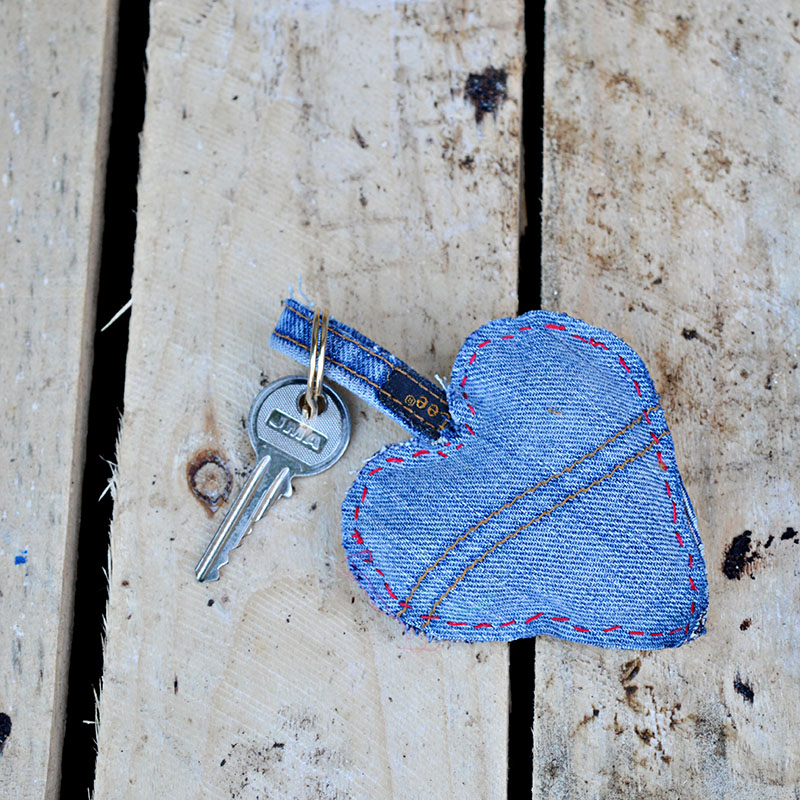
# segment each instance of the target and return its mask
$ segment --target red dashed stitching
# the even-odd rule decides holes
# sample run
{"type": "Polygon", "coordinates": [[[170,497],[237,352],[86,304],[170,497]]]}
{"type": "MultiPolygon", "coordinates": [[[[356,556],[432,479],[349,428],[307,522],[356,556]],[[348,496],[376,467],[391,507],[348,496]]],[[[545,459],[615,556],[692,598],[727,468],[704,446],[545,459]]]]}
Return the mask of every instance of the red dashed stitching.
{"type": "MultiPolygon", "coordinates": [[[[609,352],[609,347],[603,343],[592,338],[588,339],[574,333],[571,337],[609,352]]],[[[670,484],[665,479],[665,488],[673,509],[673,524],[677,523],[677,507],[672,495],[670,484]]],[[[446,625],[454,627],[469,626],[469,622],[446,620],[446,625]]],[[[361,555],[366,563],[372,563],[371,551],[367,549],[355,555],[361,555]],[[369,557],[363,558],[363,553],[367,553],[369,557]]],[[[656,451],[658,463],[664,471],[669,471],[660,451],[656,451]]],[[[668,636],[682,631],[689,632],[689,623],[669,631],[668,636]]],[[[493,623],[483,622],[471,625],[474,629],[493,628],[493,623]]],[[[539,612],[523,621],[527,625],[542,617],[544,612],[539,612]]],[[[565,325],[545,324],[546,329],[565,331],[565,325]]],[[[428,621],[440,620],[439,615],[420,615],[420,619],[428,621]]],[[[355,528],[352,536],[358,544],[363,544],[363,538],[355,528]]],[[[628,374],[632,372],[622,357],[618,355],[618,361],[628,374]]],[[[602,630],[603,633],[610,633],[622,629],[619,624],[602,630]]],[[[549,617],[553,622],[570,622],[570,617],[549,617]]],[[[394,600],[398,600],[388,583],[384,580],[385,589],[394,600]]],[[[386,463],[403,463],[403,458],[390,457],[386,459],[386,463]]],[[[640,385],[635,379],[631,378],[638,396],[642,396],[640,385]]],[[[515,619],[496,625],[501,628],[517,624],[515,619]]],[[[627,633],[632,636],[645,636],[645,631],[631,630],[627,633]]],[[[430,454],[429,450],[418,450],[411,457],[417,457],[430,454]]],[[[572,625],[574,630],[584,633],[591,633],[590,629],[572,625]]],[[[676,529],[675,534],[680,547],[685,547],[680,533],[676,529]]],[[[688,581],[692,591],[698,591],[691,574],[688,581]]],[[[408,609],[413,607],[406,601],[398,601],[401,608],[408,609]]],[[[478,352],[474,352],[467,364],[472,365],[476,360],[478,352]]],[[[647,409],[642,412],[648,424],[652,424],[647,409]]],[[[355,507],[354,519],[359,520],[360,504],[355,507]]],[[[491,343],[491,340],[486,340],[477,345],[477,350],[491,343]]],[[[372,476],[384,468],[378,467],[369,472],[367,476],[372,476]]],[[[650,632],[650,637],[663,637],[663,632],[650,632]]],[[[660,443],[659,437],[651,431],[650,434],[656,444],[660,443]]],[[[468,424],[463,424],[471,436],[476,434],[468,424]]],[[[362,491],[361,505],[367,496],[367,486],[362,491]]],[[[695,614],[695,602],[691,601],[690,616],[695,614]]],[[[460,384],[462,389],[466,383],[467,375],[465,372],[460,384]]],[[[471,404],[467,403],[467,407],[473,415],[477,414],[471,404]]],[[[693,568],[693,555],[689,553],[689,568],[693,568]]],[[[438,449],[437,454],[446,459],[447,454],[438,449]]],[[[503,335],[500,339],[513,339],[514,335],[503,335]]],[[[530,326],[524,326],[519,331],[533,330],[530,326]]],[[[383,572],[375,567],[376,572],[384,578],[383,572]]],[[[455,449],[463,448],[463,443],[459,443],[455,449]]],[[[467,399],[468,395],[464,392],[463,397],[467,399]]],[[[449,441],[443,446],[450,446],[449,441]]]]}

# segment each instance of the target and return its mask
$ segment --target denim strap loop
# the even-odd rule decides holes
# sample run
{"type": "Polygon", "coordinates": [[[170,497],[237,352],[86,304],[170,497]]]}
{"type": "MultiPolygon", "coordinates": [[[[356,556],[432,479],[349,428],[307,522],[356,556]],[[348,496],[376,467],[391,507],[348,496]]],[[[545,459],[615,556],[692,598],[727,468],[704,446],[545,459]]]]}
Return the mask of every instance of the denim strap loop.
{"type": "MultiPolygon", "coordinates": [[[[383,412],[413,434],[436,440],[452,426],[445,391],[419,374],[399,359],[352,328],[331,318],[325,358],[325,374],[383,412]]],[[[292,299],[287,299],[270,341],[271,346],[307,365],[309,361],[309,348],[314,311],[292,299]]]]}

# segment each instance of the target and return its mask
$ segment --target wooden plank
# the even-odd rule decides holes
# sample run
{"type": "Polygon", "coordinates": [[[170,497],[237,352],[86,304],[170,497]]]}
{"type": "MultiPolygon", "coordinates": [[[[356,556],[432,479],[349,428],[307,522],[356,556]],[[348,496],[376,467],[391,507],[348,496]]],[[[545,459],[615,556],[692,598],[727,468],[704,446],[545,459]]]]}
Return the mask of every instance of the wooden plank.
{"type": "Polygon", "coordinates": [[[0,189],[4,221],[0,249],[0,298],[4,331],[0,375],[3,413],[0,417],[0,483],[4,488],[4,503],[0,517],[0,652],[3,656],[0,684],[0,739],[0,794],[17,798],[56,797],[59,786],[75,574],[77,533],[87,411],[110,102],[109,93],[115,18],[111,3],[65,0],[55,13],[40,13],[28,4],[3,4],[0,14],[0,71],[2,90],[2,123],[0,127],[0,189]]]}
{"type": "Polygon", "coordinates": [[[400,428],[350,395],[354,432],[348,453],[332,470],[298,484],[235,553],[218,584],[198,585],[192,570],[219,521],[195,498],[186,481],[189,464],[218,459],[219,484],[234,474],[236,488],[254,460],[241,423],[260,382],[303,371],[267,346],[282,300],[299,278],[310,296],[429,374],[446,374],[465,335],[486,319],[514,312],[518,231],[522,3],[473,2],[452,10],[437,3],[211,3],[170,0],[153,4],[127,379],[112,545],[113,562],[96,789],[96,797],[390,797],[501,796],[506,782],[507,648],[430,644],[377,611],[351,580],[340,545],[340,502],[361,463],[385,442],[406,438],[400,428]],[[491,65],[508,70],[507,101],[479,123],[463,92],[468,76],[491,65]]]}
{"type": "Polygon", "coordinates": [[[797,688],[800,679],[797,517],[798,302],[800,298],[798,197],[800,8],[771,0],[758,4],[550,1],[547,6],[546,103],[543,230],[544,304],[616,331],[644,357],[662,394],[687,487],[698,512],[708,565],[711,596],[707,635],[678,651],[642,652],[605,651],[543,638],[536,645],[534,792],[535,797],[790,798],[800,791],[800,754],[795,737],[800,718],[797,688]]]}

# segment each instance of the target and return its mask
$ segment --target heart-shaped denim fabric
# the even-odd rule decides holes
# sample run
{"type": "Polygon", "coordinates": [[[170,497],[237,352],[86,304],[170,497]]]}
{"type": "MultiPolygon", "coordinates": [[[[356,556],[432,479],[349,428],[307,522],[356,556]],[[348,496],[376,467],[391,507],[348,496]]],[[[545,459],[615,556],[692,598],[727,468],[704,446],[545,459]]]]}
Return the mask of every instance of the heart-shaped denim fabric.
{"type": "Polygon", "coordinates": [[[448,396],[454,430],[435,442],[422,437],[384,448],[367,462],[343,502],[343,542],[352,574],[380,609],[435,639],[506,640],[545,634],[605,647],[644,649],[677,646],[703,633],[708,601],[706,573],[694,512],[677,468],[673,444],[659,399],[643,361],[615,335],[567,316],[540,311],[487,323],[468,338],[454,362],[448,396]]]}

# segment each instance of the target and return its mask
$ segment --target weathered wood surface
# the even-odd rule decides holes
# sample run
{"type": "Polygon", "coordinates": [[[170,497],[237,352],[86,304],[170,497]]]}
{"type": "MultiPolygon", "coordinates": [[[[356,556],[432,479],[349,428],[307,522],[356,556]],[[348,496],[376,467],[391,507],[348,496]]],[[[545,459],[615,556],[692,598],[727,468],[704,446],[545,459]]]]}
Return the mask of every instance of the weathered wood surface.
{"type": "Polygon", "coordinates": [[[709,571],[711,599],[707,636],[678,650],[647,653],[603,651],[542,637],[536,644],[534,795],[539,798],[796,798],[800,789],[800,702],[800,626],[798,515],[798,324],[800,228],[800,83],[800,7],[795,3],[677,3],[551,0],[547,6],[546,100],[543,222],[544,304],[615,330],[644,357],[662,394],[687,487],[698,511],[709,571]]]}
{"type": "Polygon", "coordinates": [[[58,796],[80,502],[105,168],[114,14],[110,3],[67,0],[53,14],[31,4],[11,3],[0,7],[0,74],[2,114],[0,125],[0,193],[4,219],[0,250],[0,307],[2,311],[3,350],[0,359],[0,430],[2,505],[0,512],[0,712],[9,718],[2,718],[0,749],[0,796],[23,799],[58,796]]]}
{"type": "Polygon", "coordinates": [[[104,684],[101,701],[96,797],[502,797],[506,783],[507,648],[428,644],[376,610],[350,578],[340,545],[339,504],[358,467],[384,442],[405,438],[399,428],[352,396],[353,440],[343,460],[323,475],[297,482],[294,497],[280,502],[234,555],[218,584],[198,585],[192,570],[226,507],[211,516],[186,483],[189,465],[207,463],[198,475],[208,493],[234,475],[235,489],[254,461],[242,422],[260,382],[303,371],[266,344],[284,297],[299,279],[310,296],[428,373],[446,374],[464,336],[485,319],[515,312],[520,143],[521,2],[443,4],[176,2],[153,3],[130,343],[112,544],[112,571],[104,684]],[[508,100],[479,124],[462,91],[469,74],[493,66],[508,69],[508,100]]]}

